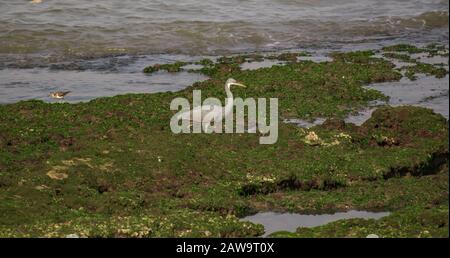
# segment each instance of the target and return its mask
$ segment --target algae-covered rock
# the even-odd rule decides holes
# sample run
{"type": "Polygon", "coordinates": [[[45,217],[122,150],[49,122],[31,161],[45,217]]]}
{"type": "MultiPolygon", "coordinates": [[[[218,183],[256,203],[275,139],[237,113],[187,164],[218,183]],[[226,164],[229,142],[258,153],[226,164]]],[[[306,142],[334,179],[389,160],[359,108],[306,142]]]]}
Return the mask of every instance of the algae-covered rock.
{"type": "MultiPolygon", "coordinates": [[[[319,63],[304,61],[254,70],[241,70],[239,63],[251,57],[228,57],[218,62],[203,60],[200,71],[209,75],[210,79],[197,83],[182,91],[150,94],[133,94],[97,99],[87,103],[70,104],[64,103],[51,104],[40,101],[28,101],[0,106],[0,237],[37,236],[62,237],[72,233],[84,237],[175,237],[258,236],[263,232],[260,226],[239,221],[238,216],[262,210],[274,210],[312,213],[353,209],[390,210],[397,212],[386,223],[357,221],[331,226],[322,230],[300,231],[294,236],[353,236],[364,237],[372,233],[381,236],[448,236],[448,232],[439,227],[448,212],[448,176],[448,170],[442,170],[448,161],[448,120],[430,110],[417,107],[381,107],[361,126],[346,124],[342,118],[360,108],[367,107],[370,101],[387,98],[382,93],[362,87],[369,83],[399,80],[402,76],[389,61],[373,56],[374,50],[333,54],[334,61],[319,63]],[[260,98],[278,97],[280,117],[307,119],[318,117],[330,118],[325,123],[306,130],[279,122],[279,139],[274,145],[259,145],[257,134],[172,134],[169,124],[171,116],[170,103],[176,97],[192,98],[192,89],[202,89],[202,97],[225,98],[223,83],[230,77],[240,80],[249,87],[232,91],[236,96],[260,98]],[[403,228],[395,226],[401,221],[406,221],[403,228]],[[420,215],[420,221],[412,218],[412,214],[420,215]],[[349,225],[356,225],[354,234],[349,225]],[[427,206],[432,213],[425,212],[427,206]]],[[[159,70],[179,71],[184,63],[171,66],[152,66],[148,72],[159,70]]]]}
{"type": "Polygon", "coordinates": [[[175,72],[180,72],[182,67],[188,64],[187,62],[183,62],[179,61],[171,64],[157,64],[144,68],[143,72],[146,73],[150,74],[159,71],[164,70],[168,72],[174,73],[175,72]]]}

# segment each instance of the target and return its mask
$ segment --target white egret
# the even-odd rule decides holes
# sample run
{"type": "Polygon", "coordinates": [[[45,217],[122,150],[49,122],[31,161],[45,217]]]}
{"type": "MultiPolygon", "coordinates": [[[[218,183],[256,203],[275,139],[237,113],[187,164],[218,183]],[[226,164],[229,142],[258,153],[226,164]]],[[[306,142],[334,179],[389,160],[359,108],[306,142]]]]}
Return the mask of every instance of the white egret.
{"type": "MultiPolygon", "coordinates": [[[[234,100],[233,95],[231,91],[231,86],[247,87],[241,83],[237,82],[235,79],[229,78],[225,84],[225,90],[227,97],[227,102],[225,106],[211,105],[202,105],[194,108],[186,112],[179,114],[179,117],[184,120],[188,119],[192,123],[202,123],[202,121],[212,121],[210,120],[218,121],[222,121],[224,117],[228,116],[233,110],[234,100]]],[[[202,126],[206,133],[211,124],[207,123],[202,126]]]]}

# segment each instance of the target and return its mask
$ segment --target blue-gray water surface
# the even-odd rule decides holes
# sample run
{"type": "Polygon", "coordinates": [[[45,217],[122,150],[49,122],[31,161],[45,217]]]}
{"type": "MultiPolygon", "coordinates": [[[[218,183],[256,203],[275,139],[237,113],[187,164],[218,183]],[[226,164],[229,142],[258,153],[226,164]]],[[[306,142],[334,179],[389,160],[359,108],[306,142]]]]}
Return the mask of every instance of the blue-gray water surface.
{"type": "MultiPolygon", "coordinates": [[[[1,0],[0,8],[0,104],[17,102],[21,100],[38,99],[49,101],[48,92],[56,90],[71,90],[66,101],[72,102],[87,101],[98,97],[122,94],[179,90],[207,77],[190,73],[174,74],[160,73],[148,76],[141,72],[145,66],[157,63],[167,63],[179,60],[198,60],[206,56],[257,51],[279,51],[293,49],[306,49],[316,51],[351,50],[376,47],[399,42],[423,44],[433,42],[448,44],[448,23],[449,3],[445,0],[212,0],[205,1],[195,0],[176,1],[154,0],[116,0],[102,1],[80,0],[43,0],[39,3],[33,3],[29,0],[1,0]]],[[[244,70],[270,65],[270,61],[259,64],[244,64],[244,70]]],[[[326,61],[322,52],[313,57],[326,61]]]]}
{"type": "Polygon", "coordinates": [[[38,4],[32,4],[30,0],[1,0],[0,7],[0,55],[11,59],[24,54],[46,56],[51,60],[110,55],[124,53],[178,53],[198,55],[254,50],[295,48],[316,45],[327,46],[340,43],[365,42],[392,39],[416,40],[443,39],[448,38],[448,16],[449,4],[447,0],[248,0],[191,0],[177,1],[155,0],[113,0],[103,1],[81,0],[43,0],[38,4]]]}

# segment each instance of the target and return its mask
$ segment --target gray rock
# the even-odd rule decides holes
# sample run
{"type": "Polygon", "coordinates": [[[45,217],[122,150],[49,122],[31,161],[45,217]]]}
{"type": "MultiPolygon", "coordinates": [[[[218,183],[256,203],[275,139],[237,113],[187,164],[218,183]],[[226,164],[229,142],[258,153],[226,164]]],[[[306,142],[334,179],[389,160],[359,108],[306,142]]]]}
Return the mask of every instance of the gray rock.
{"type": "Polygon", "coordinates": [[[76,234],[68,234],[70,235],[66,235],[66,238],[81,238],[76,234]]]}

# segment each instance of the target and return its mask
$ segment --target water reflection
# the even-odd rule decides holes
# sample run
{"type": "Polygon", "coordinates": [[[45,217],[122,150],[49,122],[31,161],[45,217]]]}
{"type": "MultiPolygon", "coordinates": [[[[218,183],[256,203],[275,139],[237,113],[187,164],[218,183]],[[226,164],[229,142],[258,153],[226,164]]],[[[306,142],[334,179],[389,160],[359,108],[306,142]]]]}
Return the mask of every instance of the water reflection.
{"type": "Polygon", "coordinates": [[[256,224],[262,224],[265,229],[264,237],[278,231],[286,231],[295,232],[298,227],[314,227],[323,225],[335,221],[343,219],[361,218],[364,219],[379,219],[389,215],[389,212],[374,212],[351,210],[346,212],[340,212],[332,214],[312,215],[305,215],[293,213],[262,212],[251,216],[247,216],[241,220],[245,221],[249,221],[256,224]]]}

